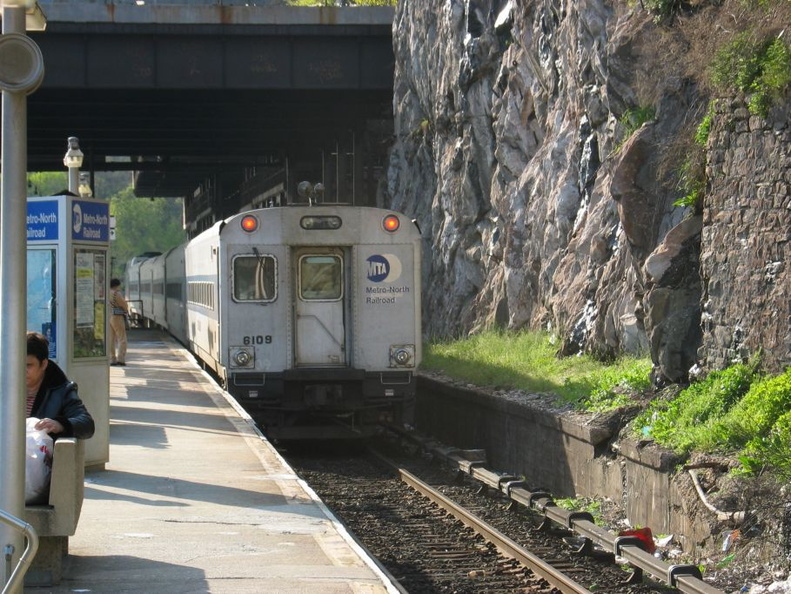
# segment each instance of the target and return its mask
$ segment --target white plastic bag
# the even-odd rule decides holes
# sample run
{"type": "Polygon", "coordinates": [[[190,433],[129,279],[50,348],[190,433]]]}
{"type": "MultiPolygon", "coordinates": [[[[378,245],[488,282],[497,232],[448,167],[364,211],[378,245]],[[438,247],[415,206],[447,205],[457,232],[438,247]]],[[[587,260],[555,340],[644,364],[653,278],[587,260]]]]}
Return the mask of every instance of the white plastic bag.
{"type": "Polygon", "coordinates": [[[39,418],[26,418],[26,461],[25,484],[25,504],[46,503],[46,495],[48,491],[51,475],[51,471],[53,447],[53,439],[44,431],[34,429],[35,425],[39,422],[39,418]]]}

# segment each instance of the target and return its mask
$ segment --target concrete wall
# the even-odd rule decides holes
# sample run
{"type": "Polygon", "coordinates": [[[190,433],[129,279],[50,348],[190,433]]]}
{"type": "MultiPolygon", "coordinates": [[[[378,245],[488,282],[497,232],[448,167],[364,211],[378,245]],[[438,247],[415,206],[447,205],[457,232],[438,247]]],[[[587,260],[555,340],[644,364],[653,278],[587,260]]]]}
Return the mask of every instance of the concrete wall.
{"type": "Polygon", "coordinates": [[[551,409],[540,396],[485,392],[468,386],[446,383],[423,375],[419,377],[416,421],[417,429],[453,447],[486,450],[487,466],[493,470],[523,476],[531,490],[547,490],[556,498],[571,497],[608,498],[621,505],[632,526],[648,526],[657,534],[673,534],[683,543],[685,551],[693,551],[711,534],[707,523],[698,519],[700,504],[695,498],[690,476],[677,472],[678,460],[672,453],[652,445],[618,437],[616,416],[579,415],[571,411],[551,409]]]}

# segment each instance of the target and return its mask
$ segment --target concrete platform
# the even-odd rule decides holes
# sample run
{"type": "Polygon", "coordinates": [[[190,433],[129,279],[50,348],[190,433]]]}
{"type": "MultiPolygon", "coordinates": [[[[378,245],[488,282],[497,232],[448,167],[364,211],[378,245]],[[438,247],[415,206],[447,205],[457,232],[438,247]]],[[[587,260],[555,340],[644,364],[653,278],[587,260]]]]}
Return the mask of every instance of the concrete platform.
{"type": "Polygon", "coordinates": [[[71,538],[61,584],[50,588],[25,588],[25,592],[262,593],[357,593],[374,594],[398,591],[302,480],[298,478],[247,417],[212,384],[183,349],[162,334],[147,330],[132,330],[126,367],[111,367],[110,459],[104,470],[87,471],[85,499],[76,535],[71,538]]]}

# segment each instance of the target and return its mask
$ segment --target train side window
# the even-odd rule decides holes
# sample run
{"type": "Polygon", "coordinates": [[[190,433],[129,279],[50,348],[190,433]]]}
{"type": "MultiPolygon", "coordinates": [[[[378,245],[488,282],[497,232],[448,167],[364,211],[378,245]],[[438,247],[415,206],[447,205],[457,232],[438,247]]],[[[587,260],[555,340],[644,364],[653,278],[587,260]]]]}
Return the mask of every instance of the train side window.
{"type": "Polygon", "coordinates": [[[191,281],[187,283],[188,303],[202,306],[211,310],[215,310],[214,301],[214,290],[215,284],[212,282],[191,281]]]}
{"type": "Polygon", "coordinates": [[[178,282],[168,282],[166,285],[166,298],[171,299],[182,300],[183,298],[182,284],[178,282]]]}
{"type": "Polygon", "coordinates": [[[276,294],[276,265],[275,258],[271,256],[257,255],[255,256],[236,256],[233,260],[233,284],[232,293],[235,301],[242,301],[269,302],[274,301],[276,294]]]}
{"type": "Polygon", "coordinates": [[[299,267],[299,278],[300,298],[306,301],[317,300],[338,300],[342,298],[343,292],[342,261],[338,256],[330,255],[313,255],[301,257],[299,267]]]}

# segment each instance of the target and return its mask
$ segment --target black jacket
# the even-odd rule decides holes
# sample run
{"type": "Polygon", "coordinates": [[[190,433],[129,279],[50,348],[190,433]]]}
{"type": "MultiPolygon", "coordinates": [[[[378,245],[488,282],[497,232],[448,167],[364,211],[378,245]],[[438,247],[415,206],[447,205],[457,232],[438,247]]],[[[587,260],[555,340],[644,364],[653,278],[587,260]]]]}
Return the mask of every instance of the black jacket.
{"type": "Polygon", "coordinates": [[[76,437],[82,439],[88,439],[94,434],[95,428],[94,420],[79,397],[77,390],[77,384],[68,380],[65,374],[53,360],[49,361],[42,383],[36,396],[30,416],[41,419],[49,418],[59,422],[64,428],[63,433],[51,434],[52,438],[67,437],[76,437]]]}

